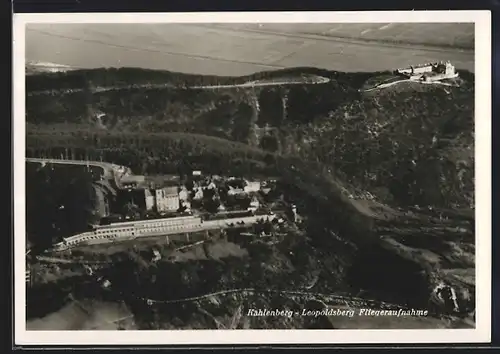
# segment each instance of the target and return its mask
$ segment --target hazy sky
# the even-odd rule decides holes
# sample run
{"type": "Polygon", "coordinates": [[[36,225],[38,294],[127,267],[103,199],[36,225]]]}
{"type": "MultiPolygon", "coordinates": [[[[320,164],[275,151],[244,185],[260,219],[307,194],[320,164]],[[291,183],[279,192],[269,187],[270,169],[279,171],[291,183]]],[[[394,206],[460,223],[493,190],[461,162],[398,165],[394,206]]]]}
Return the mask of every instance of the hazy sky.
{"type": "Polygon", "coordinates": [[[141,24],[28,24],[26,31],[26,60],[49,62],[85,68],[106,67],[137,67],[194,73],[224,75],[243,75],[258,71],[297,66],[310,66],[343,71],[373,71],[391,69],[428,61],[450,60],[459,68],[474,71],[474,24],[382,24],[371,24],[141,24]]]}

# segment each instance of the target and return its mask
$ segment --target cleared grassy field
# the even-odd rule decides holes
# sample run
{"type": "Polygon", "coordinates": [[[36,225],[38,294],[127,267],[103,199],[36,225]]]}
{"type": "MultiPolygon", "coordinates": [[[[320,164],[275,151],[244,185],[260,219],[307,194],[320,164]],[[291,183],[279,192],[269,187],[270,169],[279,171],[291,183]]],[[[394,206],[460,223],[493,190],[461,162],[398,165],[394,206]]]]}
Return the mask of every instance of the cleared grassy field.
{"type": "Polygon", "coordinates": [[[260,26],[256,24],[133,24],[60,24],[56,25],[39,24],[28,26],[26,34],[26,58],[33,61],[50,62],[84,68],[111,67],[137,67],[203,74],[228,75],[245,75],[259,71],[301,66],[310,66],[333,70],[348,71],[374,71],[390,69],[428,61],[451,60],[457,68],[474,71],[474,54],[473,49],[474,29],[472,24],[270,24],[260,26]]]}
{"type": "Polygon", "coordinates": [[[120,325],[125,329],[130,330],[136,329],[133,320],[132,314],[124,305],[115,303],[95,301],[88,301],[82,302],[72,302],[66,305],[58,311],[50,314],[45,317],[27,321],[27,330],[117,330],[120,325]]]}

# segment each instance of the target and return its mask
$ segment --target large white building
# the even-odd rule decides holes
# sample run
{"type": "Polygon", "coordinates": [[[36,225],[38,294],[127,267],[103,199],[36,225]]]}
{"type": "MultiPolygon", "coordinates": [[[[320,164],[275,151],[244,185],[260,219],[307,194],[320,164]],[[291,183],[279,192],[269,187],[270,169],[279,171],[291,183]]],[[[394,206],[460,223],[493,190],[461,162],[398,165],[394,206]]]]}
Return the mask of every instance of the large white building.
{"type": "Polygon", "coordinates": [[[204,230],[225,228],[232,227],[236,225],[249,225],[257,222],[267,220],[271,221],[277,217],[273,214],[267,215],[259,215],[235,217],[226,219],[220,219],[204,221],[198,216],[188,216],[137,221],[121,222],[108,225],[100,225],[95,227],[93,231],[87,232],[66,238],[61,242],[54,245],[53,251],[62,251],[76,246],[107,243],[144,237],[163,236],[196,232],[204,230]]]}
{"type": "Polygon", "coordinates": [[[158,212],[166,212],[177,211],[180,207],[180,202],[179,195],[177,187],[167,187],[159,189],[155,190],[156,198],[156,207],[158,212]]]}
{"type": "Polygon", "coordinates": [[[108,225],[97,225],[93,231],[80,234],[64,239],[64,241],[55,245],[55,250],[62,250],[66,248],[84,244],[93,244],[111,242],[117,240],[132,239],[138,237],[146,237],[160,235],[165,235],[186,232],[194,232],[202,229],[202,222],[201,217],[190,216],[170,218],[159,219],[124,222],[108,225]]]}
{"type": "Polygon", "coordinates": [[[413,80],[423,78],[430,78],[431,81],[449,78],[453,78],[458,76],[458,74],[455,70],[455,67],[448,61],[444,62],[440,62],[424,64],[415,66],[411,66],[406,68],[398,69],[397,72],[406,76],[413,80]]]}

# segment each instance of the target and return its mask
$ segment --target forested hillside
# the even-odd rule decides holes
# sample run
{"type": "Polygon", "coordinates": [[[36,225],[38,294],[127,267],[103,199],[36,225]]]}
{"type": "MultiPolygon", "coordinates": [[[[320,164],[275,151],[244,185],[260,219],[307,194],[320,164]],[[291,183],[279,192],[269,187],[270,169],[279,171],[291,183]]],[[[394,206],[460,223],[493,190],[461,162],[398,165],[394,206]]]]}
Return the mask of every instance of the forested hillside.
{"type": "Polygon", "coordinates": [[[464,72],[456,87],[448,87],[405,83],[382,90],[365,93],[357,91],[369,79],[382,73],[345,73],[306,68],[296,68],[235,78],[198,76],[140,69],[114,69],[80,70],[63,73],[33,75],[27,77],[27,149],[31,156],[47,155],[58,157],[69,148],[73,155],[101,158],[129,165],[138,173],[152,173],[178,170],[180,165],[192,165],[218,172],[235,169],[242,173],[273,170],[275,157],[294,157],[317,164],[357,190],[369,192],[383,202],[396,205],[431,205],[445,207],[470,207],[473,203],[473,166],[474,80],[471,74],[464,72]],[[249,88],[197,89],[192,86],[229,85],[261,80],[306,78],[315,75],[330,79],[326,84],[281,85],[249,88]]]}
{"type": "MultiPolygon", "coordinates": [[[[267,242],[260,237],[249,242],[240,235],[222,243],[216,239],[190,251],[189,261],[171,262],[167,255],[161,263],[150,263],[151,254],[134,248],[114,256],[106,275],[112,282],[113,300],[127,303],[141,329],[212,328],[214,315],[231,318],[246,301],[249,307],[271,308],[283,306],[285,297],[261,293],[255,296],[216,297],[175,307],[150,306],[143,299],[191,297],[229,289],[248,287],[277,291],[313,291],[328,294],[345,292],[352,296],[391,302],[411,308],[427,308],[434,288],[443,281],[457,289],[461,312],[458,316],[469,316],[474,306],[474,215],[474,76],[465,72],[450,86],[402,83],[383,90],[360,92],[366,82],[389,73],[346,73],[304,68],[298,68],[235,78],[198,76],[136,69],[99,69],[27,76],[26,86],[27,156],[109,161],[128,166],[137,174],[189,174],[194,169],[202,169],[206,174],[277,176],[284,202],[296,204],[304,223],[292,224],[281,242],[267,242]],[[260,81],[280,83],[275,85],[227,87],[260,81]],[[222,258],[219,253],[226,248],[234,250],[222,258]],[[165,281],[176,291],[165,292],[165,281]]],[[[69,232],[80,232],[96,216],[91,177],[45,171],[39,167],[27,169],[28,177],[28,238],[50,244],[51,238],[69,232]],[[60,205],[69,203],[69,198],[80,212],[78,219],[72,220],[60,205]],[[54,226],[62,219],[81,230],[54,230],[54,226]]],[[[72,290],[82,288],[83,297],[104,292],[74,277],[72,290]]],[[[276,328],[314,328],[300,320],[296,323],[275,323],[276,328]]],[[[37,302],[44,297],[36,292],[29,309],[45,309],[37,302]]],[[[424,328],[437,326],[432,318],[422,318],[424,328]]],[[[40,293],[56,294],[49,283],[40,293]]],[[[252,328],[267,328],[268,324],[253,323],[252,328]]],[[[333,328],[331,320],[319,328],[333,328]]],[[[456,326],[445,318],[445,327],[456,326]]]]}

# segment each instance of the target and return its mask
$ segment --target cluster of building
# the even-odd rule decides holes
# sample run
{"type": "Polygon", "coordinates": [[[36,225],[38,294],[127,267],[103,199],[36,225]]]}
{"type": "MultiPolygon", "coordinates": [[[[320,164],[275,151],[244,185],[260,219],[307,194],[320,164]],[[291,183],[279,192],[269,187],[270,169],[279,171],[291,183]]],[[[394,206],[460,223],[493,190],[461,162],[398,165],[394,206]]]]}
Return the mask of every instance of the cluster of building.
{"type": "Polygon", "coordinates": [[[211,201],[216,203],[218,212],[223,212],[234,209],[244,210],[256,212],[260,207],[260,203],[257,197],[257,193],[261,192],[265,194],[270,191],[265,182],[255,181],[250,181],[246,179],[233,177],[225,178],[218,176],[212,176],[201,180],[193,182],[192,190],[186,189],[188,206],[190,200],[197,205],[203,201],[211,201]]]}
{"type": "Polygon", "coordinates": [[[84,243],[95,244],[142,237],[195,233],[202,230],[240,227],[258,222],[259,220],[274,219],[275,215],[270,210],[262,208],[259,193],[267,194],[271,191],[274,179],[267,181],[252,181],[239,177],[204,176],[200,171],[194,171],[191,177],[181,181],[179,176],[147,176],[133,175],[125,168],[116,169],[114,180],[102,178],[93,182],[95,210],[89,231],[66,238],[55,247],[63,249],[84,243]]]}
{"type": "Polygon", "coordinates": [[[257,197],[257,192],[268,193],[271,189],[268,182],[250,181],[244,178],[213,176],[203,176],[200,171],[194,171],[192,177],[182,182],[178,176],[164,176],[162,181],[152,181],[151,178],[125,173],[120,178],[120,189],[114,188],[108,180],[95,181],[97,214],[100,220],[113,216],[119,217],[128,220],[136,220],[145,216],[172,216],[179,213],[191,213],[193,209],[203,210],[211,212],[223,212],[236,208],[256,212],[260,207],[260,203],[257,197]],[[126,211],[127,206],[133,206],[133,210],[126,211]]]}
{"type": "Polygon", "coordinates": [[[396,71],[397,74],[402,75],[412,80],[433,81],[446,79],[458,77],[458,73],[456,71],[454,66],[448,61],[444,62],[428,63],[414,66],[410,66],[406,68],[398,69],[396,71]]]}
{"type": "MultiPolygon", "coordinates": [[[[52,251],[60,251],[83,245],[92,245],[148,237],[165,236],[169,241],[192,242],[191,237],[208,237],[207,230],[221,229],[244,228],[272,221],[283,225],[284,219],[278,216],[268,208],[262,208],[259,193],[267,194],[271,191],[274,180],[264,181],[250,181],[244,178],[213,176],[204,176],[197,171],[185,181],[180,181],[180,177],[170,176],[161,176],[151,177],[131,175],[124,170],[118,185],[104,178],[94,182],[98,210],[99,222],[94,222],[89,230],[63,239],[53,247],[52,251]],[[116,212],[122,208],[122,213],[116,212]],[[198,211],[193,213],[191,209],[198,211]]],[[[296,207],[292,204],[289,219],[293,222],[297,221],[296,207]]],[[[27,271],[26,278],[27,283],[30,275],[27,271]]]]}
{"type": "MultiPolygon", "coordinates": [[[[190,239],[191,235],[203,234],[205,230],[247,227],[256,223],[280,219],[268,208],[263,208],[261,204],[263,196],[272,190],[275,179],[264,181],[251,181],[241,177],[204,176],[200,171],[193,171],[192,175],[181,181],[181,177],[172,175],[158,176],[145,176],[135,175],[126,167],[99,162],[92,163],[97,167],[112,172],[98,175],[92,182],[93,194],[89,196],[84,192],[84,206],[69,211],[84,214],[84,221],[89,227],[86,231],[69,237],[64,237],[62,242],[55,245],[55,249],[65,249],[84,244],[98,244],[140,237],[165,236],[179,242],[181,236],[190,239]]],[[[30,277],[30,271],[26,272],[26,282],[30,277]]],[[[74,165],[82,165],[77,160],[74,165]]],[[[64,209],[64,204],[58,209],[64,209]]]]}

